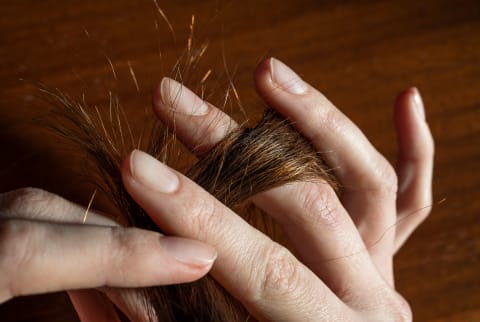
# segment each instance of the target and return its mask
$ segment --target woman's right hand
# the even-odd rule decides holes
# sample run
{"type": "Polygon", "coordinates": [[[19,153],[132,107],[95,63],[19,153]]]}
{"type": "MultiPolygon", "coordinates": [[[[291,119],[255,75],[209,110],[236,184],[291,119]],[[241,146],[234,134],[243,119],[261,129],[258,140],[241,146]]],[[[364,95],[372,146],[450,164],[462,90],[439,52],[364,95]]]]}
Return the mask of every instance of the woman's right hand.
{"type": "MultiPolygon", "coordinates": [[[[294,253],[275,242],[249,224],[194,182],[145,153],[136,150],[124,161],[123,180],[128,191],[162,230],[175,235],[198,239],[217,247],[218,257],[210,273],[258,319],[264,321],[412,321],[411,312],[407,302],[395,291],[393,271],[393,256],[430,211],[433,158],[433,141],[424,116],[423,107],[418,91],[412,87],[398,97],[395,113],[399,147],[399,156],[396,171],[370,143],[357,126],[316,89],[306,83],[287,66],[275,59],[269,59],[260,64],[255,77],[257,89],[267,104],[289,119],[319,152],[326,151],[323,155],[341,183],[344,192],[340,198],[330,186],[321,182],[294,182],[253,196],[253,202],[276,220],[283,228],[293,247],[294,253]]],[[[156,92],[154,103],[157,114],[191,150],[201,155],[215,145],[235,122],[221,111],[197,97],[182,85],[170,79],[164,79],[156,92]]]]}

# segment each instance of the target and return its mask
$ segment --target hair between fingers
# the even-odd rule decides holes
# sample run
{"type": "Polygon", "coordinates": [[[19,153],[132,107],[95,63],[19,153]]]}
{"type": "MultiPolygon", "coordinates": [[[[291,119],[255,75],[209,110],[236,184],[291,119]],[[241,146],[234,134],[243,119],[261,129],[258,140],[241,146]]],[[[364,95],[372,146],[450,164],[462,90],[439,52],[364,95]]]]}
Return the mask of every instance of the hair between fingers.
{"type": "MultiPolygon", "coordinates": [[[[283,237],[281,230],[270,218],[248,201],[250,197],[269,189],[293,182],[304,181],[322,181],[332,185],[339,192],[339,186],[335,178],[317,151],[296,131],[292,125],[271,109],[267,109],[259,123],[251,128],[236,128],[186,171],[186,175],[196,182],[224,204],[233,209],[251,224],[267,234],[274,240],[279,240],[283,237]]],[[[126,125],[122,125],[126,121],[119,118],[115,122],[100,113],[99,109],[91,109],[74,101],[60,91],[51,91],[43,89],[54,106],[49,125],[56,133],[74,143],[87,157],[93,179],[102,191],[107,194],[121,215],[120,221],[130,226],[154,230],[159,230],[152,220],[129,195],[123,186],[120,171],[122,160],[132,148],[139,148],[134,139],[127,140],[123,138],[126,125]]],[[[245,321],[249,315],[242,305],[227,292],[213,279],[209,276],[190,284],[155,287],[138,290],[144,294],[146,303],[154,314],[151,319],[162,321],[245,321]]],[[[175,135],[158,123],[154,123],[140,147],[149,153],[167,164],[182,156],[177,154],[175,135]]],[[[116,115],[122,115],[116,106],[116,115]]]]}
{"type": "MultiPolygon", "coordinates": [[[[340,186],[321,156],[313,147],[290,123],[271,109],[267,109],[259,123],[250,128],[240,127],[232,131],[207,153],[183,171],[189,177],[251,224],[275,240],[284,242],[283,232],[272,219],[250,202],[249,198],[266,190],[293,182],[304,181],[322,181],[331,185],[340,194],[340,186]]],[[[41,90],[54,108],[46,125],[84,154],[90,178],[115,206],[118,216],[116,220],[130,226],[159,231],[158,227],[127,192],[123,185],[120,171],[123,160],[132,149],[142,149],[168,165],[183,164],[185,159],[192,159],[186,150],[179,147],[174,133],[157,121],[144,126],[141,134],[137,136],[132,130],[117,97],[109,92],[109,105],[107,111],[94,107],[89,107],[85,101],[79,103],[60,91],[41,86],[41,90]]],[[[196,282],[187,284],[145,288],[137,290],[147,305],[151,321],[247,321],[252,319],[247,310],[209,275],[196,282]]],[[[205,96],[203,84],[212,77],[210,68],[205,75],[197,75],[193,72],[199,60],[205,52],[208,42],[194,43],[193,30],[194,18],[192,17],[187,49],[175,64],[171,73],[185,85],[192,85],[205,96]]],[[[228,85],[222,106],[226,106],[231,91],[238,100],[238,95],[229,76],[228,68],[224,62],[228,85]]],[[[137,92],[140,86],[129,60],[128,67],[137,92]]],[[[115,78],[116,74],[112,63],[107,57],[115,78]]],[[[155,1],[156,7],[165,19],[163,12],[155,1]]],[[[170,22],[166,21],[173,34],[170,22]]],[[[171,114],[175,119],[175,110],[171,114]]]]}

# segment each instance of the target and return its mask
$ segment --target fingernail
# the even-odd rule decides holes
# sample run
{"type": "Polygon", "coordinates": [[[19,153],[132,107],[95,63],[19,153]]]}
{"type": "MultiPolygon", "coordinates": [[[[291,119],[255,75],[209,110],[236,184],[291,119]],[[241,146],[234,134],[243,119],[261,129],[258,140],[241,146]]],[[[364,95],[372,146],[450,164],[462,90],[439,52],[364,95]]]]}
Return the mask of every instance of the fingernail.
{"type": "Polygon", "coordinates": [[[419,90],[416,88],[414,88],[413,100],[416,108],[417,113],[420,118],[425,121],[425,113],[423,101],[420,94],[419,90]]]}
{"type": "Polygon", "coordinates": [[[164,77],[161,82],[160,87],[162,104],[168,108],[170,108],[177,112],[183,113],[187,115],[199,116],[207,114],[209,109],[208,104],[186,87],[180,83],[170,78],[164,77]]]}
{"type": "Polygon", "coordinates": [[[177,237],[160,237],[160,241],[162,246],[165,250],[179,261],[191,265],[202,266],[211,265],[215,260],[217,256],[216,250],[212,247],[204,243],[194,240],[177,237]]]}
{"type": "Polygon", "coordinates": [[[163,193],[171,193],[177,189],[179,182],[177,175],[168,167],[148,154],[139,150],[135,150],[131,153],[130,160],[130,172],[134,179],[141,184],[152,190],[163,193]]]}
{"type": "Polygon", "coordinates": [[[270,58],[270,70],[272,81],[280,87],[286,91],[292,94],[304,94],[307,90],[307,84],[290,68],[286,65],[280,61],[274,58],[270,58]]]}

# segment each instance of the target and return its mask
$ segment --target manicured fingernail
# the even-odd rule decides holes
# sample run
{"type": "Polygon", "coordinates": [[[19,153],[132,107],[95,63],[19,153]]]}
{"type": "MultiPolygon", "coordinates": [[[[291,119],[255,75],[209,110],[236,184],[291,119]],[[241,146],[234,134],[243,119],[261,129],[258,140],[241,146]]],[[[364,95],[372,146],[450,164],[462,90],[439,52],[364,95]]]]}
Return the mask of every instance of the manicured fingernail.
{"type": "Polygon", "coordinates": [[[423,120],[425,120],[425,113],[423,101],[420,94],[418,89],[414,87],[414,91],[413,98],[416,109],[417,112],[419,117],[423,120]]]}
{"type": "Polygon", "coordinates": [[[180,262],[192,265],[201,266],[211,265],[215,260],[217,256],[216,250],[212,247],[204,243],[198,241],[177,237],[160,237],[160,242],[163,247],[174,257],[180,262]]]}
{"type": "Polygon", "coordinates": [[[272,81],[280,87],[286,91],[292,94],[304,94],[307,90],[307,84],[290,68],[286,65],[280,61],[274,58],[270,58],[270,70],[272,81]]]}
{"type": "Polygon", "coordinates": [[[136,181],[150,189],[163,193],[171,193],[177,189],[179,182],[177,175],[168,167],[148,154],[139,150],[135,150],[131,153],[130,160],[130,170],[131,174],[136,181]]]}
{"type": "Polygon", "coordinates": [[[208,104],[186,87],[180,83],[170,78],[164,77],[161,82],[160,87],[162,104],[168,108],[170,108],[177,112],[183,113],[187,115],[201,116],[207,114],[209,109],[208,104]]]}

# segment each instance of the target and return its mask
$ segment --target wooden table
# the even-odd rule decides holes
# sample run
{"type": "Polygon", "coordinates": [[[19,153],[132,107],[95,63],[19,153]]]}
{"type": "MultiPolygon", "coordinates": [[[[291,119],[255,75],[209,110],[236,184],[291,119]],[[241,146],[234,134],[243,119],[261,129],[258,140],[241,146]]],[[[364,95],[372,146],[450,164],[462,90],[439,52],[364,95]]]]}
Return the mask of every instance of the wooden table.
{"type": "MultiPolygon", "coordinates": [[[[223,76],[225,62],[244,105],[251,114],[259,103],[252,86],[252,72],[257,62],[264,57],[275,56],[285,61],[324,93],[362,128],[377,148],[393,162],[396,153],[395,136],[391,120],[393,100],[399,91],[413,84],[420,89],[426,105],[426,114],[436,141],[436,156],[434,186],[434,205],[432,214],[396,257],[396,277],[398,289],[411,303],[417,321],[480,321],[480,4],[476,1],[322,1],[314,0],[278,1],[164,1],[160,3],[175,29],[175,43],[166,24],[150,0],[88,1],[46,1],[10,0],[0,4],[0,145],[4,147],[0,164],[0,192],[26,186],[36,186],[52,191],[83,204],[88,202],[93,187],[71,170],[82,168],[82,162],[53,136],[37,125],[35,120],[48,114],[48,106],[37,98],[37,81],[58,88],[79,99],[84,92],[89,105],[105,104],[109,90],[118,94],[124,108],[132,115],[133,125],[150,103],[150,92],[162,76],[170,74],[170,68],[183,49],[189,32],[191,14],[195,14],[195,40],[209,39],[210,46],[202,64],[204,73],[210,66],[215,75],[223,76]],[[130,72],[130,65],[134,71],[138,85],[138,91],[130,72]],[[108,59],[116,69],[114,76],[108,59]]],[[[14,299],[0,306],[0,321],[74,321],[69,301],[63,293],[14,299]]]]}

